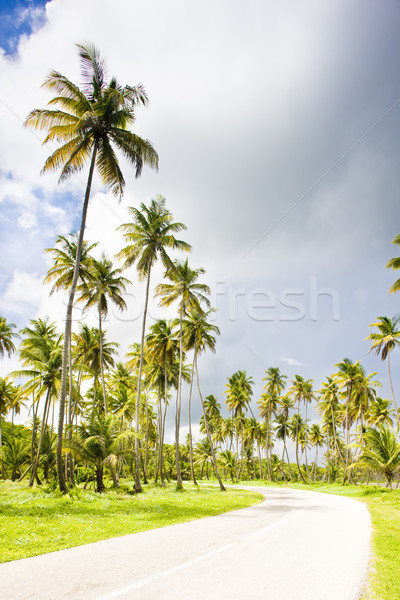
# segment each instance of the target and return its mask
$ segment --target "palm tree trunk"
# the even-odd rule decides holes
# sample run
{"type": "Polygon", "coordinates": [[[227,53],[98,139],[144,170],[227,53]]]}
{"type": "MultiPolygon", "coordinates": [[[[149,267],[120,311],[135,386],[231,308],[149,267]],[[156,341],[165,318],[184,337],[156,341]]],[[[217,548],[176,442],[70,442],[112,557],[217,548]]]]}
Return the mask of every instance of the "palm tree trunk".
{"type": "Polygon", "coordinates": [[[297,415],[298,417],[296,421],[296,441],[295,439],[296,447],[296,461],[298,469],[299,474],[303,482],[306,483],[306,481],[300,467],[298,454],[299,438],[298,434],[299,434],[298,420],[300,416],[300,398],[298,401],[298,408],[297,415]]]}
{"type": "Polygon", "coordinates": [[[180,459],[179,446],[179,434],[180,424],[181,402],[182,371],[183,355],[183,326],[184,304],[182,303],[180,310],[180,355],[179,368],[178,387],[176,401],[175,430],[175,458],[176,466],[177,486],[177,490],[181,490],[183,486],[180,468],[179,457],[180,459]]]}
{"type": "Polygon", "coordinates": [[[196,373],[196,378],[198,391],[201,402],[204,419],[207,435],[210,445],[212,455],[212,459],[214,468],[218,481],[221,491],[227,491],[223,484],[219,473],[216,459],[215,452],[209,427],[203,399],[201,392],[199,381],[198,369],[197,364],[197,354],[195,350],[194,362],[196,373]]]}
{"type": "Polygon", "coordinates": [[[141,381],[143,365],[144,351],[145,333],[146,321],[148,306],[151,270],[151,264],[148,270],[146,288],[145,303],[143,315],[141,338],[141,346],[139,366],[137,390],[137,395],[135,411],[136,437],[135,440],[135,483],[134,488],[137,493],[143,492],[140,477],[140,456],[139,435],[140,431],[139,414],[141,387],[141,381]]]}
{"type": "Polygon", "coordinates": [[[80,231],[76,252],[76,257],[73,278],[70,290],[66,314],[63,351],[62,360],[62,368],[61,385],[57,440],[56,457],[57,473],[59,486],[62,493],[67,493],[68,491],[65,480],[62,456],[62,449],[66,392],[67,388],[67,376],[68,350],[71,338],[72,320],[72,312],[75,292],[79,276],[79,268],[83,242],[87,211],[89,202],[92,181],[98,145],[98,141],[96,138],[94,144],[83,206],[82,213],[80,231]]]}
{"type": "Polygon", "coordinates": [[[391,376],[389,358],[390,352],[388,352],[387,357],[387,368],[389,381],[393,403],[395,408],[397,424],[398,424],[398,428],[400,428],[400,416],[399,412],[395,398],[393,388],[391,376]]]}
{"type": "Polygon", "coordinates": [[[193,446],[192,439],[191,416],[191,403],[193,383],[194,371],[194,358],[193,358],[191,378],[189,395],[188,406],[188,413],[189,435],[189,451],[190,463],[191,473],[194,485],[198,486],[196,479],[194,471],[193,458],[193,446]]]}
{"type": "Polygon", "coordinates": [[[102,322],[100,306],[98,306],[99,327],[100,347],[100,367],[102,387],[103,394],[104,412],[106,417],[108,413],[107,404],[107,398],[106,393],[104,373],[103,354],[103,343],[102,322]]]}
{"type": "Polygon", "coordinates": [[[50,400],[52,389],[51,384],[47,392],[43,411],[42,424],[40,436],[37,451],[36,457],[32,463],[32,468],[29,486],[32,487],[36,477],[40,454],[41,449],[44,437],[50,405],[50,400]]]}

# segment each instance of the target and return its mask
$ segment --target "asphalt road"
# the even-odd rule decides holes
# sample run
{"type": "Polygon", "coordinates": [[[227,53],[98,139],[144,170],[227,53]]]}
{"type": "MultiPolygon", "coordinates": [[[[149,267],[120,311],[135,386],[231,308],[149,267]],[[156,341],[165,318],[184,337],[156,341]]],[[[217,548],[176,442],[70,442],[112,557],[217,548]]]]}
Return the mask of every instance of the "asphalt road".
{"type": "Polygon", "coordinates": [[[357,600],[362,586],[368,562],[371,530],[369,514],[365,505],[351,499],[319,493],[288,489],[251,487],[264,494],[266,500],[262,504],[217,516],[126,536],[0,565],[0,600],[7,600],[218,600],[227,599],[264,600],[357,600]]]}

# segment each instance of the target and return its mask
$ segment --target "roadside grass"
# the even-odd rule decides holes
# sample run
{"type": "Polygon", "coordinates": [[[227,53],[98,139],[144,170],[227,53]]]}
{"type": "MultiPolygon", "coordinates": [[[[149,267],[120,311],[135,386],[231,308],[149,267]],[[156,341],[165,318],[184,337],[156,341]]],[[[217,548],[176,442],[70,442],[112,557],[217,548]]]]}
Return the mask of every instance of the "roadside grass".
{"type": "MultiPolygon", "coordinates": [[[[369,570],[367,587],[361,600],[389,600],[400,599],[400,489],[393,490],[373,485],[348,485],[344,486],[332,484],[313,483],[308,485],[294,483],[286,486],[288,487],[351,497],[366,503],[369,509],[373,529],[372,538],[372,557],[369,570]]],[[[285,484],[248,481],[239,484],[248,485],[285,486],[285,484]]]]}
{"type": "MultiPolygon", "coordinates": [[[[30,488],[25,484],[0,481],[0,563],[38,555],[101,540],[215,515],[253,505],[263,500],[261,495],[250,491],[232,490],[222,493],[213,486],[197,488],[188,483],[182,492],[175,492],[175,484],[166,489],[152,485],[145,486],[142,494],[133,495],[109,489],[106,494],[97,494],[77,488],[69,495],[63,496],[57,491],[41,487],[30,488]]],[[[124,487],[128,486],[128,482],[124,482],[124,487]]]]}

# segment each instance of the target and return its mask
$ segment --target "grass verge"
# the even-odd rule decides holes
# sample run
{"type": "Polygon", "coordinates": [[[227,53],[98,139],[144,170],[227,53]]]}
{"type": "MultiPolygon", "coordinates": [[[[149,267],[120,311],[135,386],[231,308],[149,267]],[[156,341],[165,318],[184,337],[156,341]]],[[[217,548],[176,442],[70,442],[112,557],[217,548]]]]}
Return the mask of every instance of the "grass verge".
{"type": "MultiPolygon", "coordinates": [[[[361,600],[389,600],[400,599],[400,563],[399,559],[400,547],[400,490],[390,490],[377,486],[345,486],[330,484],[292,484],[288,487],[352,497],[368,504],[373,528],[372,541],[372,556],[368,581],[368,588],[364,593],[361,600]]],[[[246,485],[264,485],[250,481],[242,483],[246,485]]],[[[276,486],[280,484],[266,484],[276,486]]]]}
{"type": "Polygon", "coordinates": [[[150,485],[145,487],[143,494],[133,495],[111,491],[101,495],[77,489],[72,495],[62,496],[58,493],[40,488],[30,488],[23,483],[0,482],[0,562],[6,562],[119,536],[210,516],[256,504],[262,500],[262,496],[256,493],[239,490],[232,490],[222,493],[214,487],[202,486],[200,490],[191,485],[185,486],[184,492],[175,492],[175,485],[165,489],[150,485]]]}

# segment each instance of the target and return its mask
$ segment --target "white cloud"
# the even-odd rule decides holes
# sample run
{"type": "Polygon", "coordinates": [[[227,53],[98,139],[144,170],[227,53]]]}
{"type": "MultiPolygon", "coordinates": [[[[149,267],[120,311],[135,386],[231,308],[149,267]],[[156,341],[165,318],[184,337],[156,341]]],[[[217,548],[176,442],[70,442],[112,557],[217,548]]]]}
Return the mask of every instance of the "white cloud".
{"type": "Polygon", "coordinates": [[[306,365],[299,361],[293,358],[289,357],[284,357],[284,356],[279,359],[283,362],[284,362],[291,366],[302,366],[302,367],[306,366],[306,365]]]}
{"type": "Polygon", "coordinates": [[[0,299],[0,308],[3,312],[19,315],[23,315],[29,312],[34,315],[40,304],[45,294],[46,290],[43,285],[41,277],[34,274],[25,272],[21,270],[15,270],[12,275],[12,278],[0,299]]]}

